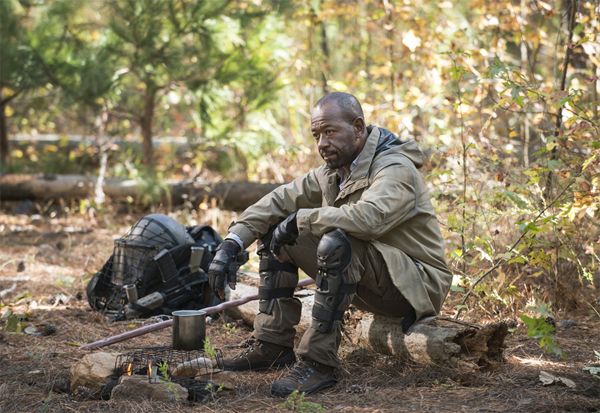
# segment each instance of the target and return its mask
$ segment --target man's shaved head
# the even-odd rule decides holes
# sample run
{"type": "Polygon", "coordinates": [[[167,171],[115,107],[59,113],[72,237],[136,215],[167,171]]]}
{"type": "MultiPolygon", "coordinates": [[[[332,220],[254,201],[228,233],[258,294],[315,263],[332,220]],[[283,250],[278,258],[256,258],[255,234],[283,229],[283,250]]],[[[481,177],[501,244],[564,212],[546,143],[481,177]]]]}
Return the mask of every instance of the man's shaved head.
{"type": "Polygon", "coordinates": [[[350,166],[364,146],[368,135],[361,106],[357,99],[352,95],[340,92],[335,92],[326,95],[319,100],[311,111],[311,132],[317,143],[319,153],[329,167],[341,171],[347,176],[350,172],[350,166]]]}
{"type": "Polygon", "coordinates": [[[356,97],[350,94],[342,92],[334,92],[326,95],[319,99],[314,108],[322,107],[333,103],[339,108],[342,115],[348,123],[352,123],[355,119],[360,118],[364,119],[364,116],[362,108],[356,97]]]}

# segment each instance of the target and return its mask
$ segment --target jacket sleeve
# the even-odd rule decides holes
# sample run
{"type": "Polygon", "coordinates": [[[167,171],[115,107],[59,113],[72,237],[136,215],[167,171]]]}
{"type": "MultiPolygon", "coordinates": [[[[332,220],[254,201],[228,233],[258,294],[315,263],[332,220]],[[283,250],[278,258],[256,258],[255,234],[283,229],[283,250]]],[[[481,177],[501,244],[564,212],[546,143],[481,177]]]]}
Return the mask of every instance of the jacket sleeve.
{"type": "Polygon", "coordinates": [[[362,194],[360,199],[355,203],[342,205],[338,207],[331,206],[299,210],[297,216],[298,228],[300,234],[310,233],[319,236],[331,230],[338,228],[345,230],[348,234],[359,239],[368,240],[376,239],[415,215],[417,196],[416,169],[400,164],[394,164],[379,171],[375,176],[370,186],[362,194]]]}
{"type": "Polygon", "coordinates": [[[322,192],[316,177],[316,171],[312,170],[307,174],[277,188],[246,209],[229,228],[230,232],[236,234],[243,242],[246,248],[257,239],[266,234],[271,226],[276,224],[286,217],[302,208],[313,208],[322,205],[322,192]]]}

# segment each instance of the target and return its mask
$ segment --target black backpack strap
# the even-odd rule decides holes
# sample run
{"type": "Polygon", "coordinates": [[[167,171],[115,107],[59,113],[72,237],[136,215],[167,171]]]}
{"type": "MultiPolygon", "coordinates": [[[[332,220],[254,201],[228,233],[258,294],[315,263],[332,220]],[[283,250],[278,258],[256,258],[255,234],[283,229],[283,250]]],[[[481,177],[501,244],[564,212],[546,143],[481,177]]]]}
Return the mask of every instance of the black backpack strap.
{"type": "Polygon", "coordinates": [[[163,282],[167,282],[171,277],[177,276],[177,265],[172,255],[169,250],[163,248],[157,255],[152,258],[157,263],[161,276],[163,282]]]}

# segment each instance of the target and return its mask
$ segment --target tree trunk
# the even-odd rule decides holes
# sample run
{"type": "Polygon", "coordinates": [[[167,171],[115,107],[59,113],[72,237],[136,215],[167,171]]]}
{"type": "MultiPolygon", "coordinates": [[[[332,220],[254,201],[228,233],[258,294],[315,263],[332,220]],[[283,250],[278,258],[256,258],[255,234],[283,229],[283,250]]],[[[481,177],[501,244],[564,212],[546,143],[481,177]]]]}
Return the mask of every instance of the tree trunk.
{"type": "Polygon", "coordinates": [[[105,201],[105,194],[103,189],[108,163],[108,147],[105,136],[105,132],[108,119],[108,111],[104,108],[96,120],[97,124],[97,142],[100,152],[100,165],[94,191],[94,201],[96,205],[102,205],[105,201]]]}
{"type": "MultiPolygon", "coordinates": [[[[33,199],[33,200],[84,199],[93,197],[98,177],[77,175],[26,175],[8,174],[0,176],[0,201],[33,199]]],[[[166,181],[170,194],[170,199],[173,203],[180,204],[187,200],[195,205],[206,200],[215,199],[219,207],[230,210],[243,210],[280,185],[281,184],[264,184],[252,182],[220,182],[216,183],[180,181],[166,181]]],[[[106,195],[113,200],[123,200],[129,197],[138,198],[143,194],[144,188],[140,183],[132,180],[106,179],[103,183],[103,190],[106,195]]]]}
{"type": "MultiPolygon", "coordinates": [[[[312,29],[310,33],[319,32],[319,43],[320,55],[318,73],[321,83],[322,94],[325,95],[329,92],[327,75],[328,76],[330,68],[329,62],[330,56],[326,27],[324,22],[318,16],[316,7],[312,6],[310,9],[310,16],[312,29]]],[[[309,50],[312,50],[312,42],[309,34],[309,50]]]]}
{"type": "Polygon", "coordinates": [[[395,34],[394,27],[395,23],[393,14],[394,8],[394,4],[389,2],[389,0],[381,0],[385,11],[386,19],[386,27],[384,27],[388,43],[387,49],[390,68],[389,80],[390,86],[390,91],[392,98],[392,109],[396,110],[396,91],[395,84],[396,80],[395,71],[395,50],[394,46],[395,42],[395,34]]]}
{"type": "MultiPolygon", "coordinates": [[[[568,34],[565,49],[565,56],[562,68],[560,86],[560,91],[563,92],[567,89],[567,75],[572,53],[572,41],[574,30],[576,26],[576,16],[578,5],[578,0],[570,0],[568,27],[568,34]]],[[[562,118],[562,105],[558,109],[555,123],[554,140],[555,145],[551,151],[550,160],[554,161],[558,159],[558,146],[560,142],[563,127],[562,118]]],[[[552,199],[554,187],[554,174],[551,167],[547,174],[544,192],[545,198],[548,200],[552,199]]]]}
{"type": "Polygon", "coordinates": [[[323,63],[321,72],[323,95],[329,93],[328,82],[328,76],[330,72],[330,53],[328,44],[328,40],[326,27],[324,22],[321,20],[319,23],[321,35],[321,39],[320,43],[321,51],[323,55],[323,63]]]}
{"type": "MultiPolygon", "coordinates": [[[[520,28],[521,34],[520,51],[521,73],[529,75],[529,70],[528,47],[525,38],[525,28],[527,20],[526,9],[526,0],[521,0],[520,9],[520,18],[521,16],[520,28]]],[[[524,134],[523,153],[523,164],[525,168],[529,168],[529,158],[530,136],[530,114],[526,111],[523,115],[523,130],[524,134]]]]}
{"type": "Polygon", "coordinates": [[[152,133],[153,121],[155,107],[156,91],[152,87],[148,86],[146,92],[144,100],[144,110],[143,114],[140,118],[140,124],[142,136],[143,148],[143,163],[152,170],[154,169],[154,160],[152,138],[153,137],[152,133]]]}
{"type": "MultiPolygon", "coordinates": [[[[0,173],[6,170],[9,157],[9,152],[8,133],[6,119],[5,104],[0,104],[0,173]]],[[[0,95],[0,101],[2,98],[1,93],[0,95]]]]}

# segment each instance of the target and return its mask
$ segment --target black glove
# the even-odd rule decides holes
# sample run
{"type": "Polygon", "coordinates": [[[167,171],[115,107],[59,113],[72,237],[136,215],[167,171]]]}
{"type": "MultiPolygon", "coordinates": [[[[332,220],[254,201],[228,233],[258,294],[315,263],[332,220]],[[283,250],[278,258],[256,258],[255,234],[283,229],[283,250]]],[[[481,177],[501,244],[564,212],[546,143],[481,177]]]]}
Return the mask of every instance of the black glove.
{"type": "Polygon", "coordinates": [[[237,256],[241,250],[240,245],[235,241],[230,239],[226,239],[216,248],[216,253],[209,267],[208,272],[209,285],[214,292],[216,296],[223,300],[226,298],[224,292],[226,281],[231,289],[235,289],[238,264],[237,260],[237,256]]]}
{"type": "Polygon", "coordinates": [[[293,245],[298,237],[298,231],[296,217],[296,213],[293,213],[280,223],[275,229],[273,233],[270,245],[270,249],[273,254],[277,257],[280,255],[281,249],[284,245],[293,245]]]}

